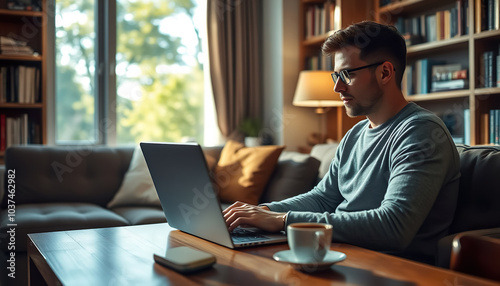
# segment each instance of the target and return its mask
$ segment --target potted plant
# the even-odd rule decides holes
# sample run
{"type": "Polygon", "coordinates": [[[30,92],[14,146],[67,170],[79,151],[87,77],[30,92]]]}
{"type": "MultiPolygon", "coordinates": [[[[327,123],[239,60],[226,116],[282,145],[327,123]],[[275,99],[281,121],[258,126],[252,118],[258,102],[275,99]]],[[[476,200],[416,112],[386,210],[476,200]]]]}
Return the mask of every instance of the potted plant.
{"type": "Polygon", "coordinates": [[[249,147],[258,146],[260,145],[260,133],[262,126],[262,124],[260,120],[255,118],[247,118],[242,121],[242,122],[239,127],[239,130],[244,134],[245,138],[245,145],[249,147]]]}

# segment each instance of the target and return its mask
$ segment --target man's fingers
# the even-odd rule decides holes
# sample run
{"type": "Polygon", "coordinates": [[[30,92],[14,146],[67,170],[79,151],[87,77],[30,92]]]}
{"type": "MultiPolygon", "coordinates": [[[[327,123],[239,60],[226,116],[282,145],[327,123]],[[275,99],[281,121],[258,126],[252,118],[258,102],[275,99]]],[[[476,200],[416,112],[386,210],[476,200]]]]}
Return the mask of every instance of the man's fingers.
{"type": "Polygon", "coordinates": [[[225,214],[235,208],[240,206],[245,205],[245,204],[239,201],[236,201],[236,202],[230,205],[230,206],[223,210],[223,214],[225,214]]]}
{"type": "Polygon", "coordinates": [[[233,222],[229,224],[228,229],[229,231],[233,231],[236,227],[243,225],[245,225],[254,226],[251,224],[252,220],[246,217],[237,217],[233,222]]]}

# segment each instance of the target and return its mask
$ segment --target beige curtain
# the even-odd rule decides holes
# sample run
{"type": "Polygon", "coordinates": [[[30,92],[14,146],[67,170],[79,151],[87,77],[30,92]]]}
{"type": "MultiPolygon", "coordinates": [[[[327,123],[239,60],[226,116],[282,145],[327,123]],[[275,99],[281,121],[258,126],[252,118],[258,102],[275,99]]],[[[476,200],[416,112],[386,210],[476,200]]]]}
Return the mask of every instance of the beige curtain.
{"type": "Polygon", "coordinates": [[[246,118],[261,118],[261,84],[260,78],[259,23],[258,19],[262,0],[207,0],[207,19],[210,71],[218,123],[221,133],[227,138],[237,138],[239,123],[246,118]]]}

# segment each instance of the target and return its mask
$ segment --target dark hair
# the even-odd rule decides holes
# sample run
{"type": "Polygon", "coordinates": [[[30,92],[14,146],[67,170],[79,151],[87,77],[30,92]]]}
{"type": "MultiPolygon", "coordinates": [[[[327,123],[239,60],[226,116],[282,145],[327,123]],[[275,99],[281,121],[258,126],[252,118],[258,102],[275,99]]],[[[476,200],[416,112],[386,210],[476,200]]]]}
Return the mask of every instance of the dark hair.
{"type": "Polygon", "coordinates": [[[370,58],[373,62],[389,60],[394,66],[396,73],[396,82],[401,90],[401,84],[406,63],[406,44],[404,39],[394,26],[381,24],[371,21],[364,21],[359,23],[353,24],[344,29],[339,30],[327,38],[322,47],[322,51],[323,55],[327,56],[348,46],[353,46],[360,49],[360,59],[366,61],[370,58]]]}

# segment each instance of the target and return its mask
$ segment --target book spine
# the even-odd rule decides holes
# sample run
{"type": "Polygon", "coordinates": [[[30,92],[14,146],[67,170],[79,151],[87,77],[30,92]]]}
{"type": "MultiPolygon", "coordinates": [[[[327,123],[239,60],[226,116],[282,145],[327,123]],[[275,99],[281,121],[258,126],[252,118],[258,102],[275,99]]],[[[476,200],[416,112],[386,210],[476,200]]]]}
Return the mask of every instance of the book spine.
{"type": "Polygon", "coordinates": [[[496,110],[495,111],[495,142],[493,143],[497,144],[500,144],[500,110],[498,109],[496,110]]]}
{"type": "Polygon", "coordinates": [[[496,56],[496,87],[500,87],[500,54],[496,56]]]}
{"type": "Polygon", "coordinates": [[[0,151],[5,151],[6,147],[6,114],[0,114],[0,151]]]}
{"type": "Polygon", "coordinates": [[[470,145],[470,109],[464,109],[464,144],[470,145]]]}
{"type": "Polygon", "coordinates": [[[495,125],[496,121],[495,120],[496,114],[495,110],[491,109],[490,112],[490,142],[491,144],[495,144],[495,125]]]}

